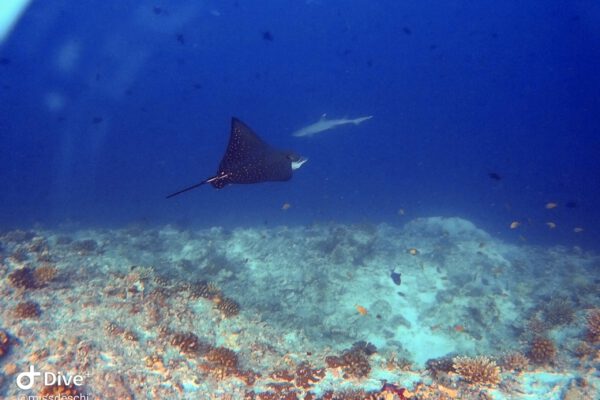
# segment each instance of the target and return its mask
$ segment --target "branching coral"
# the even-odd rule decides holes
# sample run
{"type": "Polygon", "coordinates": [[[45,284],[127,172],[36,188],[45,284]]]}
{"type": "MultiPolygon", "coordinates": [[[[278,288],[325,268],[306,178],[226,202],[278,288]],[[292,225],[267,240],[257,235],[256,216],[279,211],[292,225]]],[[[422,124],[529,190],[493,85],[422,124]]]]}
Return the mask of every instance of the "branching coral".
{"type": "Polygon", "coordinates": [[[238,359],[237,355],[234,351],[224,347],[217,347],[212,349],[206,354],[206,358],[209,364],[202,367],[218,379],[224,379],[225,377],[237,374],[238,370],[238,359]]]}
{"type": "Polygon", "coordinates": [[[546,364],[550,363],[555,360],[556,354],[556,348],[554,343],[551,339],[544,337],[539,336],[533,339],[530,346],[527,356],[528,355],[529,359],[536,364],[546,364]]]}
{"type": "Polygon", "coordinates": [[[28,301],[24,302],[18,303],[13,311],[14,318],[25,319],[33,319],[38,318],[41,314],[38,304],[32,301],[28,301]]]}
{"type": "Polygon", "coordinates": [[[206,298],[204,299],[212,300],[222,295],[220,290],[214,283],[203,281],[201,281],[194,284],[189,288],[190,294],[190,298],[193,299],[206,298]]]}
{"type": "Polygon", "coordinates": [[[210,344],[203,342],[194,334],[190,332],[183,333],[176,333],[171,336],[170,340],[170,344],[178,348],[181,353],[190,356],[198,356],[206,354],[210,352],[212,348],[210,344]]]}
{"type": "Polygon", "coordinates": [[[453,359],[453,368],[466,382],[479,385],[493,387],[499,384],[501,378],[500,373],[500,369],[495,362],[484,356],[478,356],[474,358],[458,356],[453,359]]]}
{"type": "Polygon", "coordinates": [[[529,360],[526,356],[519,352],[513,352],[503,356],[501,364],[504,371],[510,371],[519,372],[524,371],[528,368],[529,360]]]}
{"type": "Polygon", "coordinates": [[[320,381],[325,375],[325,369],[313,369],[310,364],[306,362],[303,362],[297,365],[295,373],[295,385],[300,388],[307,389],[311,387],[316,383],[320,381]]]}
{"type": "Polygon", "coordinates": [[[590,311],[587,317],[587,337],[590,342],[595,343],[600,342],[600,308],[597,308],[590,311]]]}
{"type": "Polygon", "coordinates": [[[455,372],[453,364],[453,358],[448,356],[444,357],[435,359],[429,359],[426,363],[426,367],[429,372],[433,377],[437,379],[446,374],[450,372],[455,372]]]}
{"type": "Polygon", "coordinates": [[[344,377],[355,377],[359,378],[367,376],[371,369],[368,358],[372,354],[376,351],[375,347],[371,344],[364,342],[356,342],[350,350],[345,351],[341,356],[328,356],[325,361],[328,367],[333,368],[341,367],[344,372],[344,377]]]}
{"type": "Polygon", "coordinates": [[[238,303],[232,299],[224,297],[217,296],[214,300],[216,307],[221,313],[224,317],[229,318],[238,315],[240,310],[240,307],[238,303]]]}
{"type": "Polygon", "coordinates": [[[552,327],[570,324],[575,319],[575,311],[571,303],[566,298],[557,298],[553,299],[542,307],[542,315],[547,326],[552,327]]]}

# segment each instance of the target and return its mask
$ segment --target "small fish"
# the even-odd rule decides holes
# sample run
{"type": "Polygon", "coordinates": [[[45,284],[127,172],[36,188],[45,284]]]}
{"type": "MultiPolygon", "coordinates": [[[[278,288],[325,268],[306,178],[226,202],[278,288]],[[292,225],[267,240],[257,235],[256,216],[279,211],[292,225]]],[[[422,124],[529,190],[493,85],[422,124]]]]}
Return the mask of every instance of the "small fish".
{"type": "Polygon", "coordinates": [[[405,215],[405,210],[403,208],[399,208],[397,213],[400,217],[401,216],[405,215]]]}
{"type": "Polygon", "coordinates": [[[489,178],[494,180],[498,181],[502,180],[502,178],[498,173],[494,172],[489,172],[488,175],[489,178]]]}
{"type": "Polygon", "coordinates": [[[572,209],[577,207],[577,203],[574,201],[567,201],[569,202],[565,203],[565,207],[570,208],[572,209]]]}
{"type": "Polygon", "coordinates": [[[10,64],[11,62],[11,60],[9,58],[3,57],[1,58],[0,59],[0,65],[5,65],[5,66],[10,64]]]}
{"type": "Polygon", "coordinates": [[[555,229],[556,227],[556,223],[549,221],[551,222],[546,222],[546,227],[547,225],[549,229],[555,229]]]}
{"type": "Polygon", "coordinates": [[[514,229],[518,228],[521,224],[521,222],[517,221],[513,221],[510,225],[510,229],[514,229]]]}
{"type": "Polygon", "coordinates": [[[103,118],[101,117],[95,116],[97,117],[93,117],[92,122],[94,124],[98,124],[102,122],[103,120],[103,118]]]}
{"type": "Polygon", "coordinates": [[[410,248],[407,250],[408,254],[415,256],[419,254],[419,251],[415,248],[410,248]]]}
{"type": "Polygon", "coordinates": [[[575,227],[573,230],[574,233],[580,233],[584,231],[584,229],[580,227],[575,227]]]}
{"type": "Polygon", "coordinates": [[[286,203],[283,204],[281,208],[284,212],[285,211],[291,208],[291,204],[286,202],[286,203]]]}
{"type": "Polygon", "coordinates": [[[558,205],[557,203],[553,202],[548,202],[545,206],[546,209],[553,209],[557,207],[558,205]]]}
{"type": "Polygon", "coordinates": [[[355,305],[357,312],[363,316],[364,316],[368,314],[368,312],[366,308],[360,305],[357,304],[355,305]]]}
{"type": "Polygon", "coordinates": [[[185,43],[185,39],[183,34],[179,33],[177,34],[176,35],[176,40],[182,45],[186,44],[185,43]]]}
{"type": "Polygon", "coordinates": [[[410,35],[412,34],[412,30],[411,29],[407,27],[403,27],[402,30],[406,35],[410,35]]]}
{"type": "Polygon", "coordinates": [[[270,31],[264,31],[262,32],[261,32],[263,40],[272,42],[274,39],[274,38],[270,31]]]}
{"type": "Polygon", "coordinates": [[[458,324],[454,326],[454,330],[457,332],[463,332],[465,329],[463,325],[458,324]]]}
{"type": "Polygon", "coordinates": [[[399,285],[397,286],[401,285],[401,273],[398,273],[393,270],[390,271],[390,276],[394,284],[399,285]]]}

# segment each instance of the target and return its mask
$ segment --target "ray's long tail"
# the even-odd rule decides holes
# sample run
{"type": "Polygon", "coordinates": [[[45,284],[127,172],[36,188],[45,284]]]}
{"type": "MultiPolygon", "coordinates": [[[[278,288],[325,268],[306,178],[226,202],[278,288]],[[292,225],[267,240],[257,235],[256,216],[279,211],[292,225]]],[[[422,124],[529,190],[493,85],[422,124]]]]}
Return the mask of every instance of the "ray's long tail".
{"type": "Polygon", "coordinates": [[[209,180],[205,180],[201,182],[191,186],[185,188],[176,192],[170,194],[166,196],[166,199],[168,199],[178,195],[194,189],[199,187],[207,183],[208,183],[209,180]]]}

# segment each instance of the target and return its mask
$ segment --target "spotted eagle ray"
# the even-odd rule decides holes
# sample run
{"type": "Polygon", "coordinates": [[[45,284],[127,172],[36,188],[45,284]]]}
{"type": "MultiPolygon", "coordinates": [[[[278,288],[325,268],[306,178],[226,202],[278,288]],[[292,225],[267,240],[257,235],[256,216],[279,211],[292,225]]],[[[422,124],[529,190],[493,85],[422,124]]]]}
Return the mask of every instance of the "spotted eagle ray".
{"type": "Polygon", "coordinates": [[[324,131],[329,130],[341,125],[349,124],[353,124],[357,125],[364,121],[368,120],[372,118],[372,116],[361,117],[353,119],[348,119],[344,118],[338,119],[327,119],[324,113],[317,122],[295,131],[292,135],[298,137],[311,136],[324,131]]]}
{"type": "Polygon", "coordinates": [[[249,184],[270,181],[286,181],[291,179],[293,170],[300,168],[307,160],[291,151],[284,151],[276,149],[267,144],[244,123],[235,117],[232,119],[230,137],[226,151],[221,161],[216,175],[212,177],[173,193],[166,197],[170,198],[208,183],[219,190],[229,184],[249,184]]]}

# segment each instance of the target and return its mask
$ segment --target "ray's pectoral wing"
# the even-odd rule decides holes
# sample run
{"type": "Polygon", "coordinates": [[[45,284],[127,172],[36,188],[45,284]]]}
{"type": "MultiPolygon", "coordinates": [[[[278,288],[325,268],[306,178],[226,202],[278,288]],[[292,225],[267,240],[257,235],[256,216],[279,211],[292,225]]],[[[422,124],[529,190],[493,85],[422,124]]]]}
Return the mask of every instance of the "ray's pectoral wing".
{"type": "Polygon", "coordinates": [[[292,175],[291,163],[285,154],[275,151],[263,153],[252,158],[245,159],[243,163],[235,164],[229,164],[227,169],[223,171],[228,175],[226,180],[219,181],[219,185],[228,183],[249,184],[270,181],[285,181],[291,179],[292,175]]]}
{"type": "Polygon", "coordinates": [[[291,163],[285,153],[274,149],[257,136],[250,128],[238,119],[233,118],[229,143],[219,166],[218,175],[227,176],[212,183],[216,187],[222,187],[229,183],[247,184],[268,181],[279,181],[291,179],[292,174],[291,163]]]}
{"type": "Polygon", "coordinates": [[[232,122],[229,142],[225,153],[219,166],[219,172],[234,170],[248,164],[265,152],[265,150],[271,148],[263,141],[246,125],[241,121],[236,118],[232,118],[232,122]]]}

